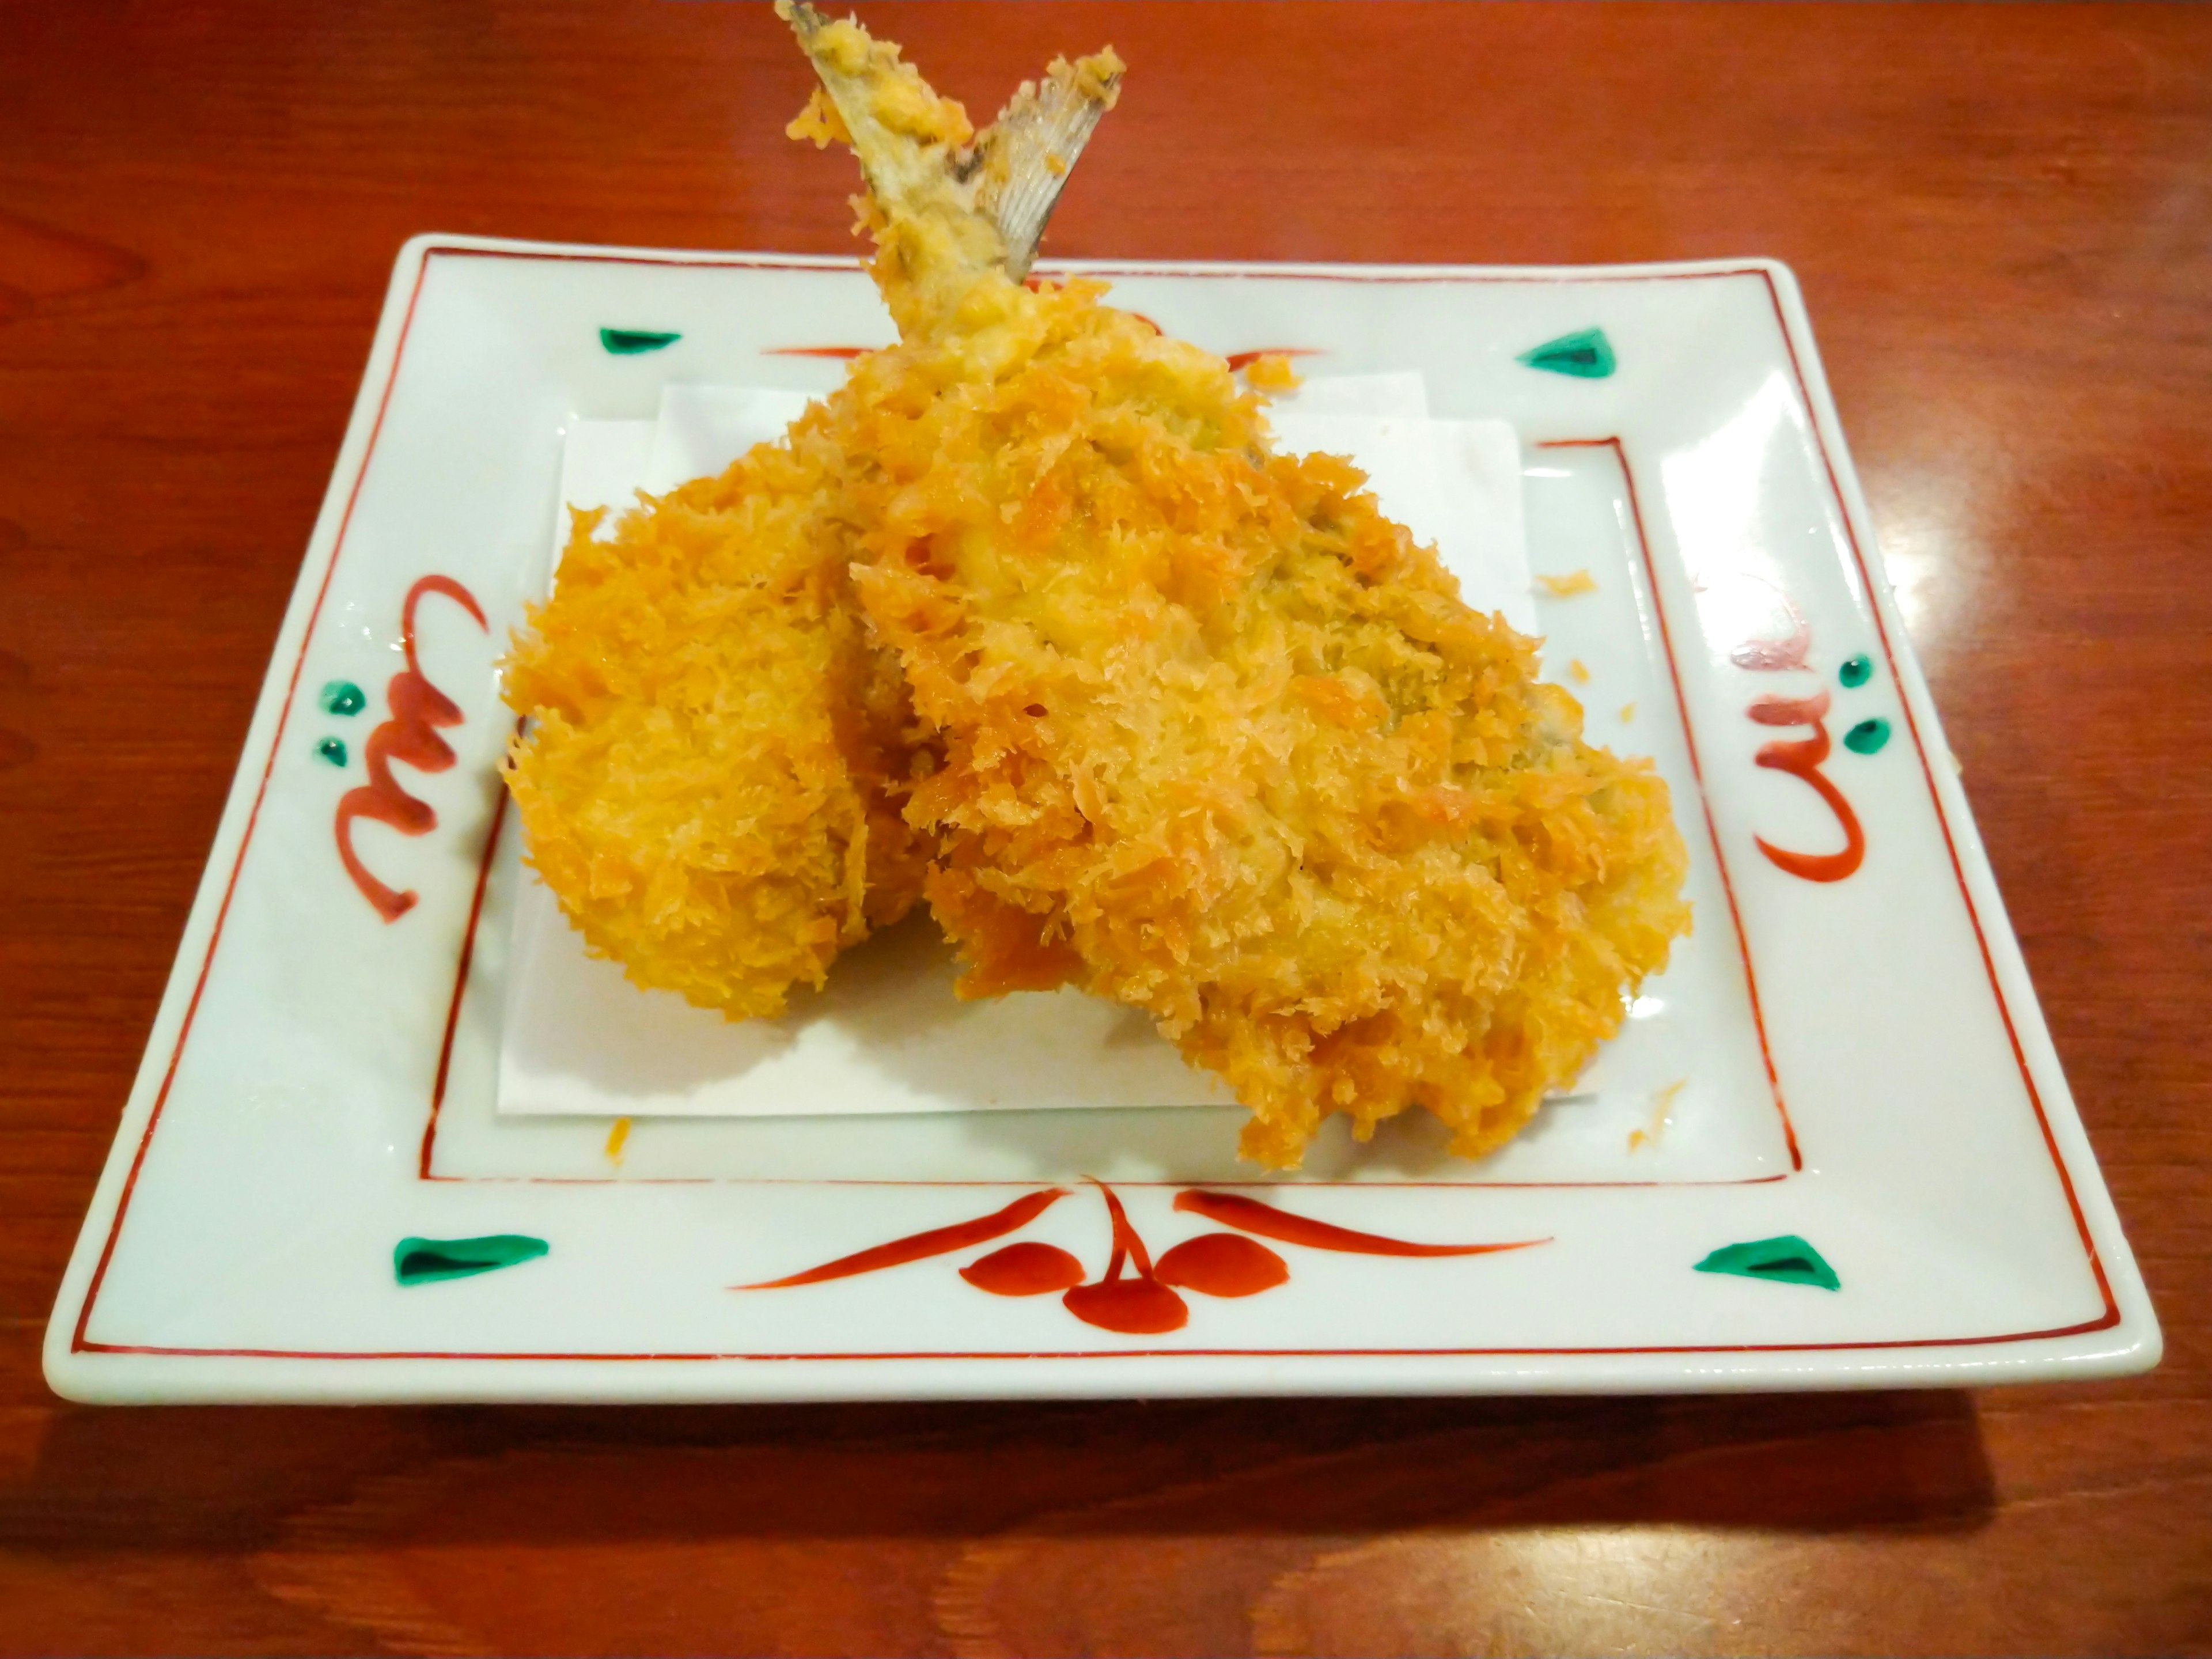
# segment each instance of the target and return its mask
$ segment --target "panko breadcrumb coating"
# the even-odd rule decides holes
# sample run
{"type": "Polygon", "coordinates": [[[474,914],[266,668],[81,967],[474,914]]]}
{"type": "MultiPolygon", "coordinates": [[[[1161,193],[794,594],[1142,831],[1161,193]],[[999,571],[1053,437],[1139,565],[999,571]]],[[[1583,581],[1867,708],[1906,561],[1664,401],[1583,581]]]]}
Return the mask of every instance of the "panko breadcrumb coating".
{"type": "MultiPolygon", "coordinates": [[[[907,817],[940,843],[927,885],[933,912],[969,963],[969,995],[1072,982],[1149,1011],[1189,1060],[1220,1073],[1253,1113],[1242,1150],[1267,1165],[1294,1166],[1324,1115],[1347,1113],[1358,1134],[1414,1104],[1443,1118],[1465,1156],[1501,1144],[1619,1028],[1628,997],[1688,927],[1684,850],[1656,772],[1583,743],[1575,700],[1537,679],[1534,642],[1467,607],[1432,551],[1381,514],[1361,472],[1340,459],[1273,454],[1261,404],[1217,358],[1103,304],[1097,283],[1022,287],[996,226],[963,192],[962,118],[860,27],[785,4],[830,94],[799,128],[807,137],[851,136],[869,185],[875,275],[902,331],[900,345],[859,361],[825,416],[843,466],[823,511],[854,532],[856,590],[944,746],[944,764],[917,786],[907,817]]],[[[1111,85],[1111,55],[1062,71],[1111,85]]]]}
{"type": "Polygon", "coordinates": [[[1619,1027],[1627,997],[1688,927],[1684,851],[1656,773],[1583,743],[1574,699],[1536,680],[1534,642],[1467,607],[1433,553],[1381,514],[1361,472],[1339,459],[1273,454],[1261,404],[1218,359],[1104,304],[1100,283],[1021,284],[1051,198],[1121,72],[1112,52],[1054,69],[982,134],[883,42],[781,0],[824,84],[792,134],[854,144],[869,188],[860,206],[901,344],[865,357],[787,440],[623,519],[605,545],[583,518],[551,600],[509,663],[509,700],[535,717],[510,774],[536,864],[591,940],[637,978],[740,1014],[777,1012],[790,982],[818,982],[836,950],[908,908],[919,885],[966,961],[970,996],[1070,983],[1147,1010],[1187,1057],[1222,1074],[1253,1113],[1242,1147],[1266,1164],[1294,1166],[1324,1116],[1346,1113],[1358,1134],[1414,1104],[1436,1113],[1468,1156],[1499,1145],[1619,1027]]]}
{"type": "Polygon", "coordinates": [[[532,720],[513,745],[507,781],[523,821],[527,856],[593,948],[621,963],[633,981],[739,1017],[778,1015],[794,981],[818,987],[838,950],[903,915],[918,896],[930,843],[900,816],[913,770],[926,763],[896,663],[868,643],[847,578],[851,549],[818,509],[839,458],[814,407],[781,444],[760,446],[716,478],[697,480],[617,519],[612,540],[593,540],[604,512],[577,514],[553,599],[533,610],[505,665],[506,700],[532,720]]]}

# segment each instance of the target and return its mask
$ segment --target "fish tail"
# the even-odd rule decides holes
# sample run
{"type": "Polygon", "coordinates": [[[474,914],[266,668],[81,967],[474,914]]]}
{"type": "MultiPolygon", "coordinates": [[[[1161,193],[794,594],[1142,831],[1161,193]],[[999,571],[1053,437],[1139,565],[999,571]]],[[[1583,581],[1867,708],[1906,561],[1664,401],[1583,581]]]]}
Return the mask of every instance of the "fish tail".
{"type": "Polygon", "coordinates": [[[960,104],[936,93],[892,44],[874,41],[855,20],[829,21],[807,0],[777,0],[776,12],[789,23],[822,82],[822,89],[788,130],[793,137],[848,143],[860,161],[868,197],[863,219],[879,247],[872,270],[904,334],[910,337],[951,314],[975,283],[995,276],[1018,284],[1028,274],[1048,220],[1079,157],[1104,112],[1115,104],[1124,65],[1110,48],[1074,63],[1056,58],[1041,83],[1024,83],[992,126],[977,132],[960,104]]]}

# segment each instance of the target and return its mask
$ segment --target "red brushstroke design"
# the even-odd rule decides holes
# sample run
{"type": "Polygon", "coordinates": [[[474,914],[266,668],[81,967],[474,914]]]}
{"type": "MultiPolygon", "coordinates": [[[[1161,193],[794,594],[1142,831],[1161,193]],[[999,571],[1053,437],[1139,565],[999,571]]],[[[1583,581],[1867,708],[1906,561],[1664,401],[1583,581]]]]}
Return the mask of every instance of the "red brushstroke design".
{"type": "Polygon", "coordinates": [[[1173,1206],[1256,1235],[1314,1249],[1370,1255],[1408,1257],[1462,1256],[1513,1250],[1549,1243],[1549,1238],[1465,1245],[1419,1243],[1348,1229],[1285,1212],[1256,1200],[1238,1195],[1192,1189],[1178,1194],[1173,1206]]]}
{"type": "Polygon", "coordinates": [[[1730,660],[1737,666],[1754,672],[1778,672],[1804,667],[1810,642],[1809,631],[1801,619],[1793,635],[1786,640],[1756,640],[1745,641],[1730,651],[1730,660]]]}
{"type": "Polygon", "coordinates": [[[1079,1259],[1063,1249],[1037,1243],[1024,1242],[1006,1246],[960,1269],[960,1276],[969,1283],[992,1294],[1012,1297],[1032,1296],[1067,1290],[1084,1282],[1085,1271],[1079,1259]]]}
{"type": "Polygon", "coordinates": [[[730,1287],[738,1290],[765,1290],[799,1286],[881,1270],[989,1242],[1024,1226],[1067,1193],[1066,1188],[1056,1188],[1027,1194],[998,1211],[975,1219],[909,1236],[850,1255],[803,1272],[770,1281],[730,1287]]]}
{"type": "Polygon", "coordinates": [[[1800,698],[1773,696],[1760,697],[1748,707],[1749,717],[1757,723],[1782,726],[1820,724],[1825,718],[1831,706],[1830,693],[1823,687],[1809,696],[1800,698]]]}
{"type": "MultiPolygon", "coordinates": [[[[1836,854],[1807,854],[1777,847],[1754,836],[1755,845],[1770,861],[1787,873],[1816,884],[1838,882],[1855,873],[1863,863],[1866,845],[1863,827],[1843,793],[1819,769],[1832,750],[1824,721],[1831,708],[1831,695],[1824,685],[1808,696],[1764,696],[1753,701],[1746,710],[1753,722],[1772,726],[1812,726],[1814,735],[1808,739],[1767,744],[1756,751],[1755,764],[1798,777],[1813,787],[1836,816],[1845,836],[1845,846],[1836,854]]],[[[1770,580],[1746,575],[1774,592],[1789,615],[1791,630],[1786,638],[1748,640],[1730,651],[1730,662],[1750,672],[1771,672],[1808,668],[1811,628],[1788,595],[1770,580]]]]}
{"type": "MultiPolygon", "coordinates": [[[[1513,1250],[1550,1242],[1547,1239],[1468,1245],[1423,1245],[1351,1230],[1287,1213],[1255,1200],[1188,1189],[1175,1200],[1176,1209],[1196,1212],[1242,1230],[1238,1233],[1205,1233],[1172,1246],[1156,1263],[1113,1188],[1093,1178],[1109,1215],[1112,1243],[1109,1261],[1098,1280],[1086,1282],[1081,1260],[1060,1247],[1025,1241],[996,1249],[959,1269],[963,1279],[988,1294],[1029,1297],[1059,1291],[1066,1310],[1087,1324],[1127,1335],[1160,1334],[1184,1328],[1190,1311],[1178,1289],[1228,1299],[1259,1294],[1288,1282],[1289,1267],[1280,1255],[1241,1234],[1255,1233],[1312,1248],[1377,1255],[1459,1256],[1513,1250]]],[[[1069,1190],[1056,1188],[1028,1194],[988,1216],[889,1242],[790,1276],[732,1289],[760,1290],[791,1288],[884,1269],[994,1240],[1027,1224],[1069,1190]]]]}
{"type": "Polygon", "coordinates": [[[1173,1290],[1158,1282],[1149,1252],[1130,1222],[1118,1196],[1103,1182],[1094,1182],[1104,1200],[1112,1225],[1113,1248],[1108,1268],[1099,1282],[1075,1285],[1065,1293],[1062,1304],[1079,1319],[1096,1327],[1128,1334],[1157,1334],[1181,1328],[1188,1322],[1188,1307],[1173,1290]],[[1133,1266],[1137,1277],[1123,1279],[1125,1262],[1133,1266]]]}
{"type": "Polygon", "coordinates": [[[1067,1291],[1062,1299],[1068,1310],[1088,1325],[1126,1334],[1159,1334],[1183,1328],[1188,1319],[1188,1306],[1176,1292],[1152,1278],[1142,1277],[1079,1285],[1067,1291]]]}
{"type": "Polygon", "coordinates": [[[1836,854],[1808,854],[1778,848],[1759,836],[1753,839],[1764,855],[1784,872],[1812,882],[1830,883],[1847,878],[1862,866],[1866,845],[1864,833],[1853,809],[1838,787],[1819,769],[1831,751],[1831,741],[1826,727],[1815,719],[1811,738],[1767,744],[1756,751],[1755,764],[1795,775],[1813,787],[1836,816],[1845,836],[1845,847],[1836,854]]]}
{"type": "Polygon", "coordinates": [[[853,360],[879,349],[854,345],[815,346],[763,349],[763,355],[769,355],[840,360],[853,360]]]}
{"type": "Polygon", "coordinates": [[[1743,571],[1737,578],[1756,583],[1773,592],[1789,619],[1790,632],[1782,639],[1755,639],[1745,641],[1730,653],[1730,661],[1738,667],[1754,672],[1781,672],[1805,667],[1812,640],[1810,626],[1787,593],[1770,579],[1743,571]]]}
{"type": "Polygon", "coordinates": [[[1218,1297],[1234,1298],[1256,1294],[1286,1282],[1289,1276],[1287,1265],[1278,1254],[1237,1233],[1203,1234],[1172,1247],[1159,1259],[1156,1276],[1164,1284],[1194,1290],[1218,1297]]]}
{"type": "Polygon", "coordinates": [[[353,845],[352,827],[356,818],[368,817],[410,836],[420,836],[437,827],[436,811],[396,783],[390,767],[397,760],[428,774],[450,769],[456,754],[436,731],[461,724],[462,711],[421,672],[414,623],[419,601],[428,593],[441,594],[462,606],[480,628],[489,631],[485,617],[471,593],[458,581],[440,574],[418,579],[403,601],[401,629],[405,668],[389,681],[386,696],[392,716],[373,731],[363,751],[370,783],[347,792],[337,803],[333,830],[341,860],[354,884],[388,924],[407,912],[418,900],[414,890],[396,891],[373,875],[361,861],[353,845]]]}

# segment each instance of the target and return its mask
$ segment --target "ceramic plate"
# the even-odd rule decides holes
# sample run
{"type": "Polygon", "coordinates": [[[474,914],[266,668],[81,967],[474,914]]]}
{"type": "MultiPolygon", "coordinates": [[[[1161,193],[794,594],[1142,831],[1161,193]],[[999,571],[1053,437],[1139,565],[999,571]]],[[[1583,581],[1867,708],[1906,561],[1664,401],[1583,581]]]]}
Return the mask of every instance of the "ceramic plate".
{"type": "MultiPolygon", "coordinates": [[[[1409,1117],[1362,1147],[1327,1136],[1299,1176],[1264,1180],[1234,1159],[1234,1107],[713,1121],[511,1118],[494,1111],[506,941],[520,873],[495,767],[508,732],[493,665],[542,574],[568,422],[651,418],[669,381],[824,389],[889,324],[851,263],[434,239],[406,247],[165,1000],[49,1328],[46,1375],[64,1395],[96,1400],[627,1399],[1682,1389],[1958,1384],[2118,1373],[2154,1364],[2160,1339],[2049,1042],[1881,563],[1792,277],[1764,261],[1608,269],[1102,266],[1121,302],[1223,354],[1291,349],[1312,373],[1422,372],[1434,416],[1510,420],[1522,441],[1526,529],[1550,674],[1577,692],[1595,739],[1656,758],[1692,853],[1696,932],[1589,1074],[1498,1157],[1459,1164],[1409,1117]]],[[[994,1064],[887,1029],[867,1062],[955,1097],[994,1064]]],[[[840,974],[947,972],[926,920],[866,947],[840,974]]]]}

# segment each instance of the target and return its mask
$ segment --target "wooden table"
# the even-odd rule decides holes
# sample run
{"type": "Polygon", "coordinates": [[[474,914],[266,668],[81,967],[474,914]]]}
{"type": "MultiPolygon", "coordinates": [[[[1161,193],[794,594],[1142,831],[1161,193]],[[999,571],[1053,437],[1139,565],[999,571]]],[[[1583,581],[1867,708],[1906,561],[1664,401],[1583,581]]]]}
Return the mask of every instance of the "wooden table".
{"type": "Polygon", "coordinates": [[[764,8],[665,2],[457,6],[446,0],[134,7],[18,3],[0,14],[0,1651],[1211,1652],[2212,1650],[2212,12],[2181,8],[871,6],[867,15],[979,111],[1058,50],[1115,43],[1134,73],[1054,229],[1061,255],[1502,262],[1779,255],[1801,275],[1889,561],[2074,1088],[2167,1331],[2165,1367],[2130,1382],[2002,1392],[1723,1399],[681,1410],[87,1411],[53,1401],[36,1367],[43,1322],[155,1009],[402,239],[422,229],[683,246],[844,251],[851,164],[781,140],[809,76],[764,8]]]}

